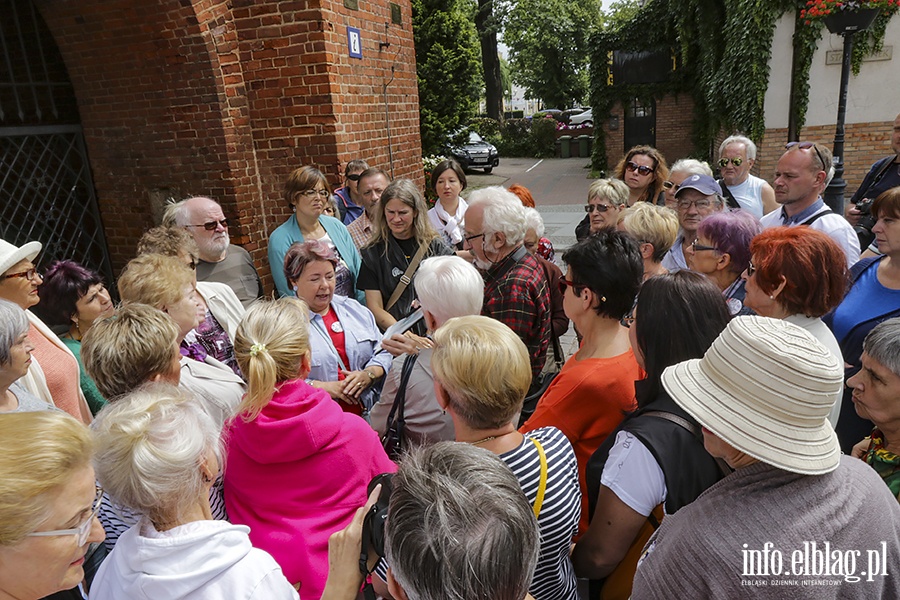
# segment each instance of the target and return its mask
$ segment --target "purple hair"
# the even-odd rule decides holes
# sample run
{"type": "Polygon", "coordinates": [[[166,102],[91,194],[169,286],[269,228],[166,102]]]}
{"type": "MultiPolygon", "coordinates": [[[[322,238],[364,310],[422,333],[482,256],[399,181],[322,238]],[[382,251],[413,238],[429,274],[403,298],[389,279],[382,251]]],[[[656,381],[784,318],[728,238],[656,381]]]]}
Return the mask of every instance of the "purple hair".
{"type": "Polygon", "coordinates": [[[729,254],[731,259],[730,268],[732,272],[740,274],[749,266],[751,256],[749,248],[751,240],[762,231],[758,221],[751,213],[741,210],[735,210],[716,213],[702,220],[697,231],[697,235],[710,241],[720,252],[729,254]]]}
{"type": "Polygon", "coordinates": [[[286,279],[290,282],[299,278],[305,266],[311,262],[318,261],[326,261],[331,262],[336,268],[339,260],[334,251],[326,244],[316,239],[312,239],[302,242],[295,242],[289,248],[285,256],[284,263],[284,270],[286,279]]]}
{"type": "Polygon", "coordinates": [[[35,308],[42,320],[51,327],[56,326],[70,325],[72,317],[77,314],[77,301],[83,297],[93,285],[104,283],[102,277],[96,272],[70,260],[60,260],[52,262],[44,275],[43,283],[37,288],[41,301],[35,308]]]}

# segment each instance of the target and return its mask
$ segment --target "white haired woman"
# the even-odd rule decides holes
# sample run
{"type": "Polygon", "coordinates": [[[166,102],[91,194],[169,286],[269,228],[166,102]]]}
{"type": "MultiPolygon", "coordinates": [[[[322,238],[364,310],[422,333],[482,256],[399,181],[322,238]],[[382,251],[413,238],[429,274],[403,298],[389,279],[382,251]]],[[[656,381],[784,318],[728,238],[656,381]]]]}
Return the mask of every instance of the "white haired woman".
{"type": "Polygon", "coordinates": [[[457,440],[481,447],[497,455],[513,470],[537,518],[541,536],[539,560],[529,591],[534,597],[544,600],[567,599],[578,599],[575,575],[569,555],[571,540],[577,529],[581,499],[575,454],[565,435],[553,426],[536,429],[524,435],[516,430],[516,423],[531,381],[531,372],[528,352],[523,342],[509,327],[491,318],[480,316],[452,318],[434,333],[435,347],[432,360],[437,398],[453,419],[457,440]]]}
{"type": "MultiPolygon", "coordinates": [[[[634,579],[633,598],[734,598],[746,595],[746,581],[754,581],[753,598],[784,598],[786,592],[772,584],[784,582],[784,577],[769,578],[773,570],[797,580],[791,598],[900,598],[900,581],[887,571],[900,553],[900,506],[876,473],[861,461],[841,454],[836,434],[827,420],[835,395],[843,384],[843,364],[832,352],[805,330],[787,321],[755,316],[734,317],[702,359],[693,359],[665,368],[661,384],[674,401],[701,424],[706,450],[735,470],[677,513],[666,517],[646,547],[634,579]],[[832,562],[831,577],[802,553],[823,540],[843,558],[832,562]],[[868,566],[848,560],[848,553],[869,557],[868,566]],[[886,561],[883,567],[872,565],[874,555],[886,561]],[[815,586],[804,585],[811,568],[815,586]],[[774,562],[775,553],[785,560],[774,562]]],[[[822,554],[822,545],[806,555],[822,554]]]]}
{"type": "Polygon", "coordinates": [[[0,412],[19,412],[52,409],[53,405],[47,403],[34,396],[16,382],[27,373],[32,361],[31,356],[34,347],[28,337],[29,322],[24,310],[11,302],[0,299],[0,412]]]}
{"type": "Polygon", "coordinates": [[[150,384],[118,400],[100,414],[94,424],[97,452],[94,460],[98,479],[107,491],[128,508],[144,516],[139,523],[121,535],[115,548],[100,567],[91,590],[91,600],[180,598],[205,599],[298,599],[298,594],[285,578],[279,566],[267,552],[252,547],[247,527],[213,519],[209,502],[209,493],[222,465],[221,430],[192,395],[169,384],[150,384]]]}
{"type": "Polygon", "coordinates": [[[74,599],[83,597],[77,588],[85,577],[84,564],[90,545],[104,541],[104,532],[97,518],[102,490],[97,489],[92,465],[93,443],[89,429],[68,415],[56,410],[0,414],[0,548],[0,597],[22,600],[37,600],[65,590],[72,590],[66,597],[74,599]]]}

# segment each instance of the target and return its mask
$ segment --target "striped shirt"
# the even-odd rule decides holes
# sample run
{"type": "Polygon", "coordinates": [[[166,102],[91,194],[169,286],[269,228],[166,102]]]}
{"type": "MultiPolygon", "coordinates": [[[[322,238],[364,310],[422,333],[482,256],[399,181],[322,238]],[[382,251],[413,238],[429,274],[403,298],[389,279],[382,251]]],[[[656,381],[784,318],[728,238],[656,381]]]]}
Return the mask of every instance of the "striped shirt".
{"type": "Polygon", "coordinates": [[[554,427],[544,427],[528,433],[520,446],[499,456],[511,469],[518,479],[528,501],[534,506],[539,487],[541,474],[541,462],[538,450],[532,439],[537,440],[543,448],[547,462],[547,479],[543,501],[538,519],[541,543],[539,557],[529,592],[537,600],[578,600],[576,578],[569,554],[572,539],[576,532],[581,510],[581,498],[575,453],[564,434],[554,427]]]}

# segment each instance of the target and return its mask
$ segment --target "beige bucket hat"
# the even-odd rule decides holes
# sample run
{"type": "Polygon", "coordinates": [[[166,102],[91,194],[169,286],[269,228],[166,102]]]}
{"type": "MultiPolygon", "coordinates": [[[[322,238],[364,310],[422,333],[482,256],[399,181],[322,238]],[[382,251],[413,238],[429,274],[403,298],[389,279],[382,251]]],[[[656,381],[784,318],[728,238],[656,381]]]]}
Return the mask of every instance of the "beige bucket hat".
{"type": "Polygon", "coordinates": [[[673,399],[707,429],[735,448],[763,462],[791,472],[812,475],[827,473],[837,468],[841,456],[837,438],[827,419],[835,398],[843,384],[843,369],[839,360],[823,345],[804,329],[785,321],[756,316],[742,316],[732,320],[703,358],[686,361],[667,368],[662,375],[663,386],[673,399]]]}

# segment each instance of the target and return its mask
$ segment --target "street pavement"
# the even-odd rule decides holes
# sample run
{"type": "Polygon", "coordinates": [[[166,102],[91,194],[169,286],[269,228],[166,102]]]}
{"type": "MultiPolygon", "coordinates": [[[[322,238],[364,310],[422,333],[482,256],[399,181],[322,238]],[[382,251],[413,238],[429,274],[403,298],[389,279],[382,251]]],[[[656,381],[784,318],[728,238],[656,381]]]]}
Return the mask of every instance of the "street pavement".
{"type": "MultiPolygon", "coordinates": [[[[587,203],[587,192],[592,181],[590,177],[590,160],[586,158],[555,159],[501,158],[501,163],[489,175],[474,171],[466,174],[468,185],[463,196],[478,188],[499,185],[506,187],[516,183],[529,189],[534,197],[536,207],[545,222],[545,236],[552,242],[555,252],[555,261],[565,273],[565,266],[560,259],[563,251],[575,243],[574,227],[585,217],[583,206],[587,203]]],[[[577,350],[577,341],[572,326],[567,333],[561,337],[561,346],[567,359],[577,350]]]]}

